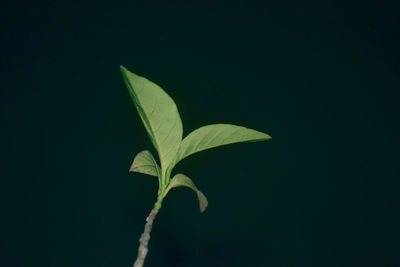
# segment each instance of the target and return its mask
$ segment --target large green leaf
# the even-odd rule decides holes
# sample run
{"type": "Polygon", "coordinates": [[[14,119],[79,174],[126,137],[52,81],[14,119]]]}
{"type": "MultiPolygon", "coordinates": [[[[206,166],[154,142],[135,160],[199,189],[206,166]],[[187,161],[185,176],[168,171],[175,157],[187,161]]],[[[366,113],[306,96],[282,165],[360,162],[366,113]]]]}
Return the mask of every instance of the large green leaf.
{"type": "Polygon", "coordinates": [[[125,67],[121,66],[121,72],[130,94],[142,120],[151,140],[159,155],[161,167],[164,171],[172,164],[179,148],[182,137],[182,123],[176,105],[170,96],[162,89],[157,85],[145,78],[135,74],[126,69],[125,67]]]}
{"type": "Polygon", "coordinates": [[[198,197],[200,210],[202,212],[204,212],[208,205],[208,201],[207,199],[201,191],[199,191],[191,179],[186,176],[182,174],[176,174],[171,180],[168,187],[164,194],[164,198],[170,190],[177,187],[184,186],[190,188],[195,191],[198,197]]]}
{"type": "Polygon", "coordinates": [[[134,159],[130,169],[131,172],[137,172],[150,175],[153,176],[159,176],[159,174],[160,170],[158,165],[152,154],[147,150],[146,150],[137,154],[134,159]]]}
{"type": "Polygon", "coordinates": [[[271,137],[267,134],[254,130],[240,126],[233,125],[227,124],[212,124],[214,125],[209,125],[196,129],[183,139],[175,162],[177,163],[184,158],[194,153],[211,148],[229,144],[237,143],[242,142],[250,142],[261,141],[271,139],[271,137]]]}

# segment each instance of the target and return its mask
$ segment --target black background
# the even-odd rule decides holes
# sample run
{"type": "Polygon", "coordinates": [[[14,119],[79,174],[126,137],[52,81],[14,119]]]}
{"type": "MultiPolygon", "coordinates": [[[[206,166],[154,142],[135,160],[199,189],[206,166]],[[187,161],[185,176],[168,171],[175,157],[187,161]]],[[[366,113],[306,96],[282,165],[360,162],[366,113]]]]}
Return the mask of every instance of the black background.
{"type": "Polygon", "coordinates": [[[399,133],[398,124],[400,77],[399,51],[400,41],[398,1],[386,2],[319,1],[221,2],[154,2],[112,1],[106,2],[2,1],[0,7],[1,58],[0,63],[1,182],[0,187],[1,218],[0,239],[1,266],[131,266],[136,256],[138,242],[146,217],[156,198],[157,182],[154,178],[127,172],[136,152],[152,147],[119,73],[121,64],[157,83],[167,91],[177,103],[184,125],[184,134],[206,124],[223,122],[241,125],[269,133],[274,139],[267,142],[227,146],[194,155],[180,163],[176,170],[190,176],[209,199],[209,209],[200,217],[195,193],[186,189],[172,190],[155,222],[146,266],[399,266],[399,133]]]}

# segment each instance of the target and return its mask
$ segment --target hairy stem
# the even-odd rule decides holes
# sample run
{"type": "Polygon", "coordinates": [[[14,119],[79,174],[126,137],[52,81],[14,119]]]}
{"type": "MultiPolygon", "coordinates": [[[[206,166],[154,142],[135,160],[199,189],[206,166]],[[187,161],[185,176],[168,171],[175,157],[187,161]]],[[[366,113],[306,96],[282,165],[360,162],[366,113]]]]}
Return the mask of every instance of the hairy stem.
{"type": "Polygon", "coordinates": [[[133,266],[134,267],[143,267],[146,256],[148,252],[148,245],[150,238],[150,233],[152,228],[153,222],[159,210],[157,208],[153,208],[150,213],[146,220],[144,231],[141,236],[139,240],[140,246],[139,244],[138,254],[137,258],[133,266]]]}

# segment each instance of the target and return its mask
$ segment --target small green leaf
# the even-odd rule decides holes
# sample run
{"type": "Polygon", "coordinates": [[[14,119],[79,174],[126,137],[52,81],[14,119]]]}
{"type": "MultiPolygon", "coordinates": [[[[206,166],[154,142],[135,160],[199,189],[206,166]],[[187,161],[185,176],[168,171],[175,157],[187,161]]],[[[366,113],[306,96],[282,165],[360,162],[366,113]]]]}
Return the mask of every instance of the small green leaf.
{"type": "Polygon", "coordinates": [[[134,159],[130,169],[130,172],[137,172],[150,175],[153,176],[159,176],[160,169],[156,161],[150,151],[146,150],[137,154],[134,159]]]}
{"type": "Polygon", "coordinates": [[[173,188],[183,186],[188,187],[195,191],[198,197],[199,201],[200,211],[204,212],[208,205],[208,201],[207,199],[201,191],[199,191],[191,179],[186,176],[182,174],[176,174],[171,180],[168,187],[164,193],[164,197],[166,196],[169,191],[173,188]]]}
{"type": "Polygon", "coordinates": [[[214,125],[209,125],[196,129],[183,139],[179,150],[177,156],[175,164],[184,158],[192,154],[196,153],[200,151],[219,146],[242,142],[250,142],[261,141],[271,139],[269,135],[258,131],[243,127],[229,124],[212,124],[214,125]]]}
{"type": "Polygon", "coordinates": [[[182,137],[182,123],[176,105],[170,96],[162,89],[157,85],[143,77],[135,74],[126,69],[125,67],[121,66],[121,72],[129,92],[143,122],[153,144],[158,152],[162,170],[166,171],[173,161],[179,148],[182,137]]]}

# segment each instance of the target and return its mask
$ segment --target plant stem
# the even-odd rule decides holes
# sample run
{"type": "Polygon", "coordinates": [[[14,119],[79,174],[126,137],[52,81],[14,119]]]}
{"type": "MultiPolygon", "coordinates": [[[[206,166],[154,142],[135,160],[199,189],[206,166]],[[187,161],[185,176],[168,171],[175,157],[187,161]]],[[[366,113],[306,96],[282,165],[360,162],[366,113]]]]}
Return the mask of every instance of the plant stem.
{"type": "Polygon", "coordinates": [[[134,267],[143,267],[146,256],[148,252],[148,245],[150,238],[150,233],[152,228],[153,222],[159,210],[160,209],[154,208],[153,208],[150,213],[146,220],[144,231],[141,236],[139,240],[140,246],[139,244],[138,254],[137,258],[133,266],[134,267]]]}

